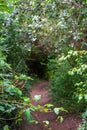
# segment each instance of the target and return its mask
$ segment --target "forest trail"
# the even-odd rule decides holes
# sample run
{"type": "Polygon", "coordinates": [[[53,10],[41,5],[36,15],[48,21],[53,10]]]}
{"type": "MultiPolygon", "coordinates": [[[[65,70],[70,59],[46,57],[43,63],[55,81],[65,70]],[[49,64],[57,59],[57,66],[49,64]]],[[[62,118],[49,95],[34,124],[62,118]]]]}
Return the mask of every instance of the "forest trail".
{"type": "MultiPolygon", "coordinates": [[[[68,114],[63,115],[64,120],[63,123],[61,123],[57,120],[56,119],[56,114],[54,113],[46,112],[48,113],[42,112],[36,111],[38,112],[34,112],[33,115],[34,119],[38,120],[40,122],[37,124],[30,124],[25,120],[24,119],[21,125],[21,128],[18,130],[77,130],[77,127],[80,125],[78,124],[82,121],[81,120],[79,116],[72,115],[74,116],[71,115],[71,116],[68,114]],[[43,122],[44,121],[46,121],[47,119],[50,123],[50,125],[46,127],[43,122]]],[[[46,87],[50,84],[48,83],[50,82],[44,81],[41,82],[34,85],[32,90],[30,94],[31,101],[33,105],[43,105],[47,103],[50,103],[51,102],[51,98],[49,94],[49,89],[46,87]],[[35,95],[41,95],[41,100],[37,101],[31,99],[33,99],[35,95]]]]}

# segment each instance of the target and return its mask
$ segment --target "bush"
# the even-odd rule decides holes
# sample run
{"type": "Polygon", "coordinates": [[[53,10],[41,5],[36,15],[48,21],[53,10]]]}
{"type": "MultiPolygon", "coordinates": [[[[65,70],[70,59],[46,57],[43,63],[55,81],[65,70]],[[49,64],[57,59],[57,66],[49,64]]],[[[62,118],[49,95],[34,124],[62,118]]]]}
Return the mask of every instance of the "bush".
{"type": "Polygon", "coordinates": [[[65,56],[64,54],[58,59],[59,58],[54,59],[50,59],[49,61],[48,68],[53,71],[50,71],[51,79],[50,77],[52,84],[50,85],[52,96],[53,94],[53,99],[58,103],[65,106],[69,109],[78,111],[79,110],[81,111],[86,107],[87,103],[87,51],[76,51],[70,50],[65,56]]]}
{"type": "MultiPolygon", "coordinates": [[[[5,57],[2,52],[2,48],[0,46],[0,130],[2,130],[4,126],[5,129],[5,127],[9,129],[10,127],[12,130],[16,120],[18,123],[21,119],[21,115],[25,110],[26,112],[26,107],[24,106],[28,105],[29,101],[29,98],[25,96],[23,96],[23,93],[21,89],[19,87],[18,89],[17,83],[15,87],[15,82],[13,81],[17,80],[15,79],[20,80],[20,78],[21,77],[24,81],[24,78],[28,79],[24,76],[25,75],[20,74],[22,75],[20,77],[18,76],[13,73],[11,66],[7,63],[6,59],[6,55],[5,57]]],[[[28,77],[29,81],[30,79],[28,77]]]]}
{"type": "Polygon", "coordinates": [[[78,130],[87,130],[87,109],[82,115],[82,121],[83,121],[81,125],[79,126],[78,130]]]}

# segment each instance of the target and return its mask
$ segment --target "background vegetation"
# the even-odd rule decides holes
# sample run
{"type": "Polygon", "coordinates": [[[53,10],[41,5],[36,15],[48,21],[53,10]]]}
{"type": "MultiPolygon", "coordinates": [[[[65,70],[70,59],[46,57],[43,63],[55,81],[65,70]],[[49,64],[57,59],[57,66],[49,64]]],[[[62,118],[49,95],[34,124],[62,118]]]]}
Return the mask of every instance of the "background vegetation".
{"type": "MultiPolygon", "coordinates": [[[[0,128],[7,128],[9,124],[9,120],[12,119],[13,125],[15,121],[25,110],[25,104],[29,103],[29,99],[25,96],[25,92],[30,83],[32,75],[37,75],[41,78],[50,80],[51,84],[50,89],[51,87],[51,94],[53,95],[53,99],[55,103],[61,105],[71,111],[81,111],[81,112],[86,110],[87,102],[87,28],[87,1],[85,0],[52,0],[24,0],[26,1],[20,0],[1,0],[0,3],[0,94],[0,118],[1,124],[0,128]],[[35,68],[35,63],[39,67],[35,68]],[[19,110],[20,109],[19,113],[15,110],[19,110]]],[[[10,126],[12,130],[14,126],[10,126]]]]}

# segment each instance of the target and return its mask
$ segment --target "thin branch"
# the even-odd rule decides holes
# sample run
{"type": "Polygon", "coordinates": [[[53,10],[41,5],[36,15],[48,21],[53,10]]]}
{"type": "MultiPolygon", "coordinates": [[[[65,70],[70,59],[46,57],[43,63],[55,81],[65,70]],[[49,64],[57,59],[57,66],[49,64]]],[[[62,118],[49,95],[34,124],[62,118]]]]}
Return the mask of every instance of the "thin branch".
{"type": "Polygon", "coordinates": [[[11,120],[15,120],[21,117],[22,116],[18,116],[18,117],[9,118],[9,119],[4,118],[0,118],[0,120],[7,121],[11,120]]]}

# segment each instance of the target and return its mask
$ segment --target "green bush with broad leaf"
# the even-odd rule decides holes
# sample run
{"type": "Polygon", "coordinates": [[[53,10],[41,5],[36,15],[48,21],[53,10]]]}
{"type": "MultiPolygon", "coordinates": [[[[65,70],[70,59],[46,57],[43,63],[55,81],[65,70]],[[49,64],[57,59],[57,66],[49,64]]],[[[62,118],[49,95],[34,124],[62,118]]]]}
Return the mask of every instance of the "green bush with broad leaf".
{"type": "Polygon", "coordinates": [[[62,56],[58,58],[54,59],[50,59],[49,62],[48,67],[50,71],[49,72],[50,77],[52,85],[51,83],[50,87],[51,89],[51,93],[53,96],[53,100],[54,98],[55,102],[68,108],[69,109],[77,111],[82,111],[86,108],[87,104],[87,51],[83,50],[79,51],[71,50],[66,53],[68,54],[62,54],[62,56]]]}
{"type": "MultiPolygon", "coordinates": [[[[29,107],[29,103],[30,101],[28,97],[24,96],[23,95],[22,89],[20,89],[17,85],[17,83],[15,87],[15,77],[16,77],[18,76],[14,74],[11,67],[7,62],[6,57],[2,52],[2,48],[0,46],[0,130],[4,129],[4,130],[8,128],[8,130],[13,128],[12,125],[16,122],[14,121],[21,120],[21,115],[26,111],[26,107],[24,106],[28,105],[29,107]]],[[[22,74],[21,78],[24,79],[24,77],[22,74]]],[[[20,78],[19,79],[20,81],[20,78]]]]}

